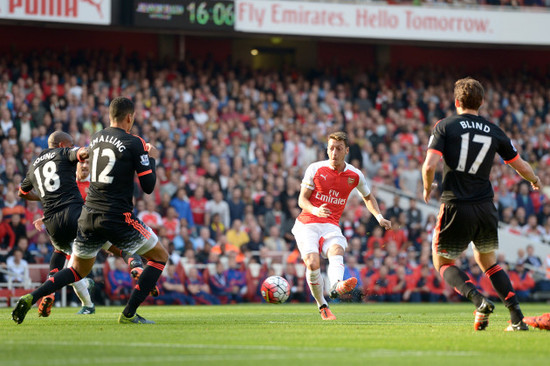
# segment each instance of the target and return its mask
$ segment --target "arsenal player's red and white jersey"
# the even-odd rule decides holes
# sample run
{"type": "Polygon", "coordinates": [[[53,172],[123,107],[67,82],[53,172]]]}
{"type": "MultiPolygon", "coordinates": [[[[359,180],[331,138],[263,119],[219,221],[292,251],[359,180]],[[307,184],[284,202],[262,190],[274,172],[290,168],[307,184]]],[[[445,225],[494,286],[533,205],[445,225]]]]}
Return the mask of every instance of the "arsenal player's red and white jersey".
{"type": "Polygon", "coordinates": [[[318,217],[308,212],[302,211],[297,220],[305,224],[314,223],[330,223],[335,225],[339,225],[339,221],[347,202],[350,194],[356,187],[363,197],[370,195],[370,190],[363,174],[360,170],[347,163],[344,171],[340,172],[335,169],[329,164],[329,160],[312,163],[307,169],[301,185],[313,191],[309,200],[314,206],[319,207],[325,203],[331,212],[330,217],[322,218],[318,217]]]}
{"type": "Polygon", "coordinates": [[[86,200],[86,199],[88,191],[90,185],[90,181],[89,176],[88,178],[82,181],[78,180],[79,179],[76,180],[78,188],[82,197],[85,202],[86,200]]]}

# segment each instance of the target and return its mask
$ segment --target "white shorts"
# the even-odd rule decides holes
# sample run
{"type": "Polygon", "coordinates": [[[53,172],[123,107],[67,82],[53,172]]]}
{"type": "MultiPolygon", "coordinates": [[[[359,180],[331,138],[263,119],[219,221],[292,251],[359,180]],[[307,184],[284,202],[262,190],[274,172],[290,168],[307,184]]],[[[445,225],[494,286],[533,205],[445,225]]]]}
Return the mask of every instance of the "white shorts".
{"type": "Polygon", "coordinates": [[[330,247],[335,244],[341,246],[345,251],[347,247],[347,240],[343,235],[340,228],[334,224],[324,223],[318,223],[304,224],[297,219],[291,233],[294,235],[302,258],[311,253],[319,253],[323,258],[327,258],[327,253],[330,247]]]}

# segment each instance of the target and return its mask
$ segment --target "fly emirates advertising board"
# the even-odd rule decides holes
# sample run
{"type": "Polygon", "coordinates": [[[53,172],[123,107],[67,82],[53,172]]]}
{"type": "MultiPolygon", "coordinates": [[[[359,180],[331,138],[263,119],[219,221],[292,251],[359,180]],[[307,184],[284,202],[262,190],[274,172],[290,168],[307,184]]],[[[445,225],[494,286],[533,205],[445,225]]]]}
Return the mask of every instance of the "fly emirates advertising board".
{"type": "Polygon", "coordinates": [[[349,4],[321,2],[241,0],[235,0],[235,29],[242,32],[257,33],[353,38],[476,43],[550,45],[550,12],[543,9],[539,11],[505,10],[498,8],[493,9],[438,8],[403,6],[373,5],[365,3],[349,4]]]}

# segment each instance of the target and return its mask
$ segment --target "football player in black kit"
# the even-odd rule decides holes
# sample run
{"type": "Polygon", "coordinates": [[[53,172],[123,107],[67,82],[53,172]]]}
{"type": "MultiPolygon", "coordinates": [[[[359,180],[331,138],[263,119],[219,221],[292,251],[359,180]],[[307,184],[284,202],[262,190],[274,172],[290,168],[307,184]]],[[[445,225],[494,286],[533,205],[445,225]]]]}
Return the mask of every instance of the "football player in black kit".
{"type": "MultiPolygon", "coordinates": [[[[77,233],[77,225],[84,201],[76,183],[75,176],[77,162],[82,162],[88,158],[88,150],[84,148],[74,148],[73,138],[67,133],[60,131],[55,131],[48,138],[48,149],[44,150],[30,166],[26,176],[19,189],[19,196],[27,200],[41,201],[44,209],[44,216],[40,221],[46,228],[55,249],[50,261],[50,272],[48,276],[52,276],[63,268],[72,251],[72,245],[77,233]]],[[[93,280],[85,278],[72,284],[83,305],[78,314],[95,314],[95,308],[91,300],[89,290],[93,285],[93,280]]],[[[55,298],[53,293],[42,298],[38,308],[39,316],[48,317],[55,298]]],[[[107,244],[104,248],[122,257],[134,267],[142,267],[141,260],[127,254],[107,244]]]]}
{"type": "Polygon", "coordinates": [[[493,312],[494,304],[480,293],[464,272],[454,265],[454,260],[473,242],[475,260],[490,280],[500,299],[510,311],[511,321],[505,331],[517,331],[528,330],[528,326],[523,322],[523,315],[509,278],[505,271],[497,264],[495,252],[498,247],[498,218],[497,211],[493,203],[493,189],[489,178],[495,154],[496,153],[524,179],[531,183],[532,188],[537,190],[542,188],[540,180],[533,171],[530,165],[521,158],[510,140],[500,128],[477,114],[484,100],[484,89],[476,79],[464,78],[455,82],[454,95],[457,115],[446,118],[438,122],[429,141],[427,156],[422,168],[424,191],[424,200],[428,202],[432,191],[435,171],[439,160],[443,157],[444,167],[441,191],[441,204],[432,244],[433,264],[447,283],[462,295],[472,301],[476,305],[474,326],[474,330],[484,330],[488,325],[489,315],[493,312]]]}
{"type": "Polygon", "coordinates": [[[127,304],[118,320],[119,323],[141,324],[154,323],[136,314],[136,310],[154,287],[163,270],[168,257],[167,251],[159,242],[153,231],[133,214],[132,197],[136,172],[143,190],[147,194],[152,193],[156,184],[155,161],[159,155],[158,150],[150,144],[146,144],[142,139],[129,133],[134,123],[134,103],[127,98],[119,97],[112,101],[109,108],[110,126],[92,136],[89,151],[91,181],[86,202],[79,217],[77,237],[73,246],[74,261],[73,266],[60,271],[36,290],[20,299],[12,313],[12,319],[17,323],[22,323],[30,307],[41,297],[47,295],[68,284],[79,280],[90,273],[98,252],[107,241],[129,253],[141,255],[149,260],[132,292],[127,304]]]}
{"type": "MultiPolygon", "coordinates": [[[[77,223],[84,201],[78,189],[75,179],[75,173],[77,162],[86,160],[89,154],[86,148],[74,148],[73,139],[69,134],[57,130],[48,137],[48,149],[44,150],[30,166],[26,176],[19,188],[19,196],[27,200],[41,201],[44,209],[44,215],[42,222],[51,238],[54,249],[50,262],[50,277],[64,267],[66,258],[70,255],[72,243],[76,235],[77,223]],[[37,192],[33,191],[33,187],[37,192]]],[[[49,317],[54,298],[54,294],[43,297],[38,310],[40,316],[49,317]]],[[[83,302],[91,302],[88,290],[89,286],[84,279],[74,284],[75,290],[83,302]]]]}

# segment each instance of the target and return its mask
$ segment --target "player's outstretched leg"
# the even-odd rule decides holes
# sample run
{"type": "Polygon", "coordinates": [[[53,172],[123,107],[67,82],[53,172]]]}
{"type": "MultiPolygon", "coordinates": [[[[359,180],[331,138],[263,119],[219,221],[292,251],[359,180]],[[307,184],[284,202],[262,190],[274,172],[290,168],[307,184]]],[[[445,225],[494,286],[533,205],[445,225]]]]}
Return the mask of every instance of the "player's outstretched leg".
{"type": "Polygon", "coordinates": [[[12,313],[12,319],[18,324],[22,323],[27,313],[35,302],[42,297],[49,295],[69,284],[76,281],[80,281],[81,277],[73,268],[67,268],[60,271],[50,278],[37,289],[31,293],[21,297],[17,303],[15,308],[12,313]]]}
{"type": "Polygon", "coordinates": [[[13,311],[12,312],[12,318],[17,324],[21,324],[24,320],[26,315],[32,306],[33,302],[33,296],[30,294],[26,294],[19,299],[13,311]]]}
{"type": "Polygon", "coordinates": [[[550,313],[546,313],[542,315],[534,317],[525,317],[523,318],[523,322],[532,327],[537,328],[543,330],[550,330],[550,313]]]}
{"type": "Polygon", "coordinates": [[[354,276],[345,280],[336,282],[332,287],[330,293],[330,297],[331,299],[335,299],[350,292],[355,288],[357,284],[357,280],[354,276]]]}
{"type": "Polygon", "coordinates": [[[474,330],[479,331],[484,330],[488,327],[490,314],[493,312],[495,306],[491,301],[485,298],[482,303],[474,312],[475,317],[474,324],[474,330]]]}

